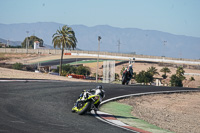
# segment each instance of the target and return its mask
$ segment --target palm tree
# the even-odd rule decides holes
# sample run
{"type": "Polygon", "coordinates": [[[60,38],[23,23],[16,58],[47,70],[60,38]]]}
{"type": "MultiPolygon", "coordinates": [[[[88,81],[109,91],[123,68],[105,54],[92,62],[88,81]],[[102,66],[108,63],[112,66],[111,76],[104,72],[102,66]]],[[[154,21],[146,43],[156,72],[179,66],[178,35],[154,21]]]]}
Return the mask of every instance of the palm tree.
{"type": "Polygon", "coordinates": [[[67,26],[68,25],[64,25],[62,28],[62,29],[57,30],[55,34],[54,33],[52,37],[53,37],[52,43],[54,44],[54,48],[58,47],[59,48],[62,50],[61,55],[60,64],[59,71],[59,75],[63,74],[62,73],[62,64],[64,49],[67,48],[69,49],[74,48],[72,49],[76,48],[77,38],[76,40],[75,33],[72,28],[67,26]]]}
{"type": "Polygon", "coordinates": [[[171,73],[170,69],[167,67],[165,67],[163,68],[159,71],[164,73],[162,76],[165,80],[167,77],[166,73],[171,73]]]}
{"type": "Polygon", "coordinates": [[[181,66],[179,66],[176,71],[176,73],[177,77],[178,77],[182,80],[186,79],[185,78],[184,75],[185,71],[183,67],[181,66]]]}
{"type": "Polygon", "coordinates": [[[158,75],[160,74],[158,73],[156,68],[152,66],[148,68],[147,72],[149,72],[151,74],[153,75],[151,76],[158,75]]]}

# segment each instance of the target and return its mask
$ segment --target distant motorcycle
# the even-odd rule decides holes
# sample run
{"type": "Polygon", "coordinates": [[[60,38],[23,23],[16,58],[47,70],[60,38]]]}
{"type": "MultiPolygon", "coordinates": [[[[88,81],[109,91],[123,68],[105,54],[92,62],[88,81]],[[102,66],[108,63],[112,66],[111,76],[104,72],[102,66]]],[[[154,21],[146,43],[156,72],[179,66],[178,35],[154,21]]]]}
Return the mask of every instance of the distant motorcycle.
{"type": "Polygon", "coordinates": [[[98,86],[94,89],[90,90],[84,90],[79,97],[79,98],[76,102],[74,107],[72,108],[72,112],[76,112],[77,113],[80,115],[82,115],[86,113],[91,111],[92,110],[97,111],[98,109],[98,107],[102,100],[105,96],[105,91],[104,91],[102,86],[100,86],[102,85],[98,86]]]}
{"type": "Polygon", "coordinates": [[[122,77],[122,85],[126,85],[124,84],[128,85],[128,82],[131,80],[128,80],[128,71],[126,70],[124,70],[122,77]]]}
{"type": "Polygon", "coordinates": [[[127,86],[130,81],[132,76],[133,70],[132,69],[132,65],[129,65],[129,68],[127,68],[123,71],[122,78],[122,85],[125,85],[126,84],[127,86]]]}

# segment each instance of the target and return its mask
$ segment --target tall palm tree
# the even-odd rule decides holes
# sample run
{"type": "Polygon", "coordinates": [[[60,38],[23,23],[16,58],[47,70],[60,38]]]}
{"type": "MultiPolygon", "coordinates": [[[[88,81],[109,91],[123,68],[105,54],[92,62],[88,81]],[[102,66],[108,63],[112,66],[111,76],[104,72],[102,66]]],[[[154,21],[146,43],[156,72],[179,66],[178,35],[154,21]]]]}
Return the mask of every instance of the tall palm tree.
{"type": "Polygon", "coordinates": [[[166,73],[171,73],[170,69],[167,67],[165,67],[163,68],[159,71],[164,73],[162,76],[165,80],[167,77],[166,73]]]}
{"type": "Polygon", "coordinates": [[[62,65],[63,57],[64,49],[67,48],[69,49],[74,48],[72,49],[76,48],[77,38],[76,40],[75,33],[72,28],[67,26],[68,25],[64,25],[62,28],[62,29],[57,30],[55,34],[54,33],[52,37],[53,37],[52,43],[54,44],[54,48],[58,47],[59,48],[60,48],[62,52],[61,53],[60,65],[59,70],[59,75],[63,74],[62,73],[62,65]]]}

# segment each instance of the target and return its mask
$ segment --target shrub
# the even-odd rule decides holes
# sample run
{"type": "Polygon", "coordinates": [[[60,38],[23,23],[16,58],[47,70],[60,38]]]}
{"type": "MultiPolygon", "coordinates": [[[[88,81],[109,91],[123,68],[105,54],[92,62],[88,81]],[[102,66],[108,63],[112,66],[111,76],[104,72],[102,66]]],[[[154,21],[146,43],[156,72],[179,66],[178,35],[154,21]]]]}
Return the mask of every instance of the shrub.
{"type": "Polygon", "coordinates": [[[115,73],[115,80],[119,80],[119,74],[117,73],[115,73]]]}
{"type": "MultiPolygon", "coordinates": [[[[83,66],[79,66],[77,67],[72,65],[66,64],[68,65],[63,65],[62,68],[62,72],[61,76],[66,76],[68,74],[72,74],[73,73],[74,74],[83,75],[87,76],[85,75],[90,75],[91,71],[89,67],[83,66]]],[[[56,70],[53,71],[58,72],[59,72],[59,66],[56,70]]]]}
{"type": "Polygon", "coordinates": [[[164,74],[162,75],[163,79],[166,79],[168,77],[166,76],[168,75],[164,74]]]}
{"type": "Polygon", "coordinates": [[[175,86],[182,87],[183,85],[182,83],[182,79],[175,74],[171,76],[171,81],[170,79],[171,86],[175,86]]]}
{"type": "Polygon", "coordinates": [[[188,80],[192,81],[195,81],[194,77],[192,77],[188,80]]]}
{"type": "Polygon", "coordinates": [[[86,75],[84,76],[89,75],[90,75],[91,71],[90,73],[90,68],[85,66],[81,66],[77,67],[77,69],[76,74],[81,75],[86,75]]]}
{"type": "Polygon", "coordinates": [[[140,71],[142,72],[138,72],[140,73],[136,75],[135,80],[139,83],[143,83],[147,84],[148,83],[153,82],[153,76],[149,71],[145,72],[146,71],[140,71]]]}
{"type": "Polygon", "coordinates": [[[121,77],[122,76],[125,69],[125,68],[124,66],[120,72],[121,77]]]}
{"type": "Polygon", "coordinates": [[[185,70],[184,72],[183,66],[182,68],[181,66],[177,68],[176,72],[177,73],[171,76],[171,81],[170,79],[171,86],[175,86],[182,87],[183,85],[182,81],[185,79],[184,74],[185,70]]]}
{"type": "Polygon", "coordinates": [[[23,66],[23,64],[21,63],[16,63],[12,65],[12,67],[13,69],[22,70],[23,66]]]}

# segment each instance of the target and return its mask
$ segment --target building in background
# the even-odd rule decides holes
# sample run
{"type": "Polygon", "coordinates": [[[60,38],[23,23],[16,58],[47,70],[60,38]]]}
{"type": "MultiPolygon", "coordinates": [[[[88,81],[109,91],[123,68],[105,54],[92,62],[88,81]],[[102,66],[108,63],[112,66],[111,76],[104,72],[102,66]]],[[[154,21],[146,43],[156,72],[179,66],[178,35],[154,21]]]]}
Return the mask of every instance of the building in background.
{"type": "Polygon", "coordinates": [[[35,41],[34,44],[34,49],[45,49],[45,47],[44,46],[40,46],[40,42],[39,41],[35,41]]]}

